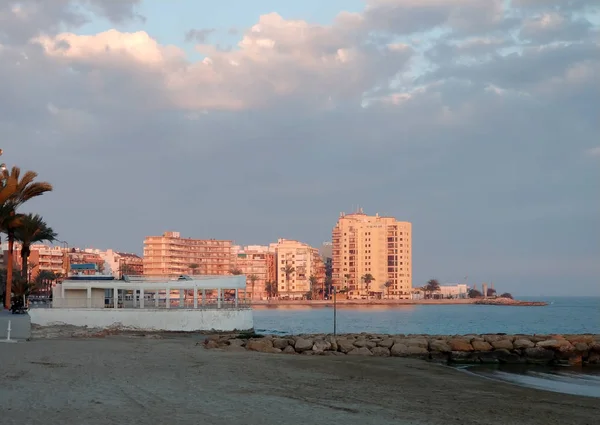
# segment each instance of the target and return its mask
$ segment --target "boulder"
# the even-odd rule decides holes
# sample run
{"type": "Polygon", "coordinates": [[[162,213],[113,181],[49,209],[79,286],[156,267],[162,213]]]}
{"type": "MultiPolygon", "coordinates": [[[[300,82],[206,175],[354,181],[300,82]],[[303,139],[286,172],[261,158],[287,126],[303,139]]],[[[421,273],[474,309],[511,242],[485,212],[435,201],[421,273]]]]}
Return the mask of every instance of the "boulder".
{"type": "Polygon", "coordinates": [[[464,339],[454,338],[456,339],[451,339],[448,343],[451,348],[451,351],[456,352],[469,352],[473,351],[473,347],[470,343],[470,342],[464,339]]]}
{"type": "Polygon", "coordinates": [[[479,356],[475,353],[466,351],[452,351],[450,354],[449,361],[453,363],[466,364],[480,363],[479,356]]]}
{"type": "Polygon", "coordinates": [[[593,342],[589,344],[589,347],[590,351],[598,353],[600,353],[600,342],[593,342]]]}
{"type": "Polygon", "coordinates": [[[600,353],[599,353],[593,352],[595,353],[591,353],[587,359],[587,363],[593,365],[600,365],[600,353]]]}
{"type": "Polygon", "coordinates": [[[366,347],[368,342],[367,341],[367,340],[360,338],[362,339],[357,339],[353,344],[354,346],[359,348],[366,347]]]}
{"type": "Polygon", "coordinates": [[[329,342],[331,346],[331,351],[335,351],[334,352],[338,350],[338,346],[336,338],[333,336],[327,336],[325,339],[325,341],[329,342]]]}
{"type": "Polygon", "coordinates": [[[264,339],[257,340],[249,340],[246,345],[246,349],[253,351],[267,353],[271,353],[274,349],[272,340],[264,339]]]}
{"type": "Polygon", "coordinates": [[[272,340],[274,348],[284,349],[291,344],[289,339],[281,338],[275,338],[272,340]]]}
{"type": "Polygon", "coordinates": [[[297,354],[295,350],[291,345],[288,345],[283,349],[282,353],[287,354],[297,354]]]}
{"type": "Polygon", "coordinates": [[[565,339],[559,338],[554,338],[556,339],[551,339],[543,341],[538,342],[536,343],[536,347],[547,348],[555,349],[559,349],[560,347],[568,345],[568,346],[572,345],[565,339]]]}
{"type": "Polygon", "coordinates": [[[506,335],[498,334],[487,334],[482,336],[486,342],[490,343],[500,340],[505,339],[508,337],[506,335]]]}
{"type": "Polygon", "coordinates": [[[490,343],[494,349],[499,350],[503,350],[501,349],[508,350],[512,350],[513,348],[513,344],[512,340],[506,339],[499,339],[501,340],[493,341],[490,343]]]}
{"type": "Polygon", "coordinates": [[[494,356],[498,359],[500,363],[511,364],[516,364],[523,363],[526,361],[517,354],[512,352],[507,349],[497,349],[492,352],[494,356]]]}
{"type": "Polygon", "coordinates": [[[424,348],[427,349],[429,344],[426,338],[406,338],[402,343],[408,346],[424,348]]]}
{"type": "Polygon", "coordinates": [[[429,351],[425,348],[417,346],[408,346],[404,344],[397,343],[392,346],[390,351],[391,355],[397,357],[408,357],[429,358],[429,351]]]}
{"type": "Polygon", "coordinates": [[[500,363],[500,362],[495,352],[491,351],[483,351],[478,353],[478,359],[482,362],[480,363],[489,364],[496,364],[500,363]]]}
{"type": "Polygon", "coordinates": [[[584,342],[575,342],[574,347],[577,352],[587,352],[588,348],[588,344],[584,342]]]}
{"type": "Polygon", "coordinates": [[[207,349],[212,349],[219,348],[219,344],[218,344],[217,340],[211,339],[207,339],[206,341],[205,339],[204,347],[207,349]]]}
{"type": "Polygon", "coordinates": [[[482,340],[472,340],[471,344],[474,350],[475,351],[484,352],[491,351],[493,348],[492,344],[482,340]]]}
{"type": "Polygon", "coordinates": [[[443,353],[448,353],[452,351],[451,347],[450,346],[446,340],[443,340],[438,339],[434,340],[430,340],[429,347],[432,352],[443,353]]]}
{"type": "Polygon", "coordinates": [[[236,346],[243,347],[245,343],[245,341],[241,339],[235,338],[236,339],[231,339],[227,341],[229,346],[236,346]]]}
{"type": "Polygon", "coordinates": [[[337,341],[339,351],[346,354],[354,349],[353,341],[345,340],[347,339],[343,339],[337,341]]]}
{"type": "Polygon", "coordinates": [[[535,343],[528,339],[523,338],[519,338],[514,341],[513,345],[515,349],[522,349],[531,348],[535,346],[535,343]]]}
{"type": "Polygon", "coordinates": [[[372,355],[378,357],[389,357],[390,355],[390,349],[383,347],[375,347],[371,349],[372,355]]]}
{"type": "Polygon", "coordinates": [[[390,338],[386,338],[377,343],[377,344],[379,347],[388,348],[388,349],[392,347],[394,344],[394,340],[390,338]]]}
{"type": "Polygon", "coordinates": [[[296,339],[294,348],[296,352],[302,353],[307,351],[312,350],[314,344],[312,339],[306,339],[300,337],[296,339]]]}
{"type": "Polygon", "coordinates": [[[371,341],[367,341],[366,347],[370,349],[377,347],[377,342],[371,341]]]}
{"type": "Polygon", "coordinates": [[[372,353],[368,348],[364,347],[357,347],[347,353],[350,356],[370,356],[374,355],[372,353]]]}
{"type": "Polygon", "coordinates": [[[554,358],[554,352],[550,349],[544,349],[546,348],[536,346],[532,348],[525,348],[524,353],[525,359],[527,363],[538,364],[547,364],[551,362],[554,358]]]}
{"type": "Polygon", "coordinates": [[[322,352],[326,351],[331,350],[331,343],[328,342],[323,340],[316,340],[313,345],[312,350],[316,352],[322,352]]]}

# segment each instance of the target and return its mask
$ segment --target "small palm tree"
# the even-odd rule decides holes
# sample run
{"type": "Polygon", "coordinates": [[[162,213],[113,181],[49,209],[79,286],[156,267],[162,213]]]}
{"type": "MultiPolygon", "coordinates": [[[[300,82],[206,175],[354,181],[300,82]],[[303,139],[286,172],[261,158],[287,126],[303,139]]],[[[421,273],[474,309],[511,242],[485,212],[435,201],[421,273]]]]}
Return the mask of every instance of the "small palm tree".
{"type": "Polygon", "coordinates": [[[269,281],[265,283],[265,290],[269,299],[273,297],[277,294],[277,282],[271,281],[269,281]]]}
{"type": "Polygon", "coordinates": [[[243,271],[241,269],[237,268],[232,268],[230,271],[231,274],[234,275],[242,275],[243,273],[243,271]]]}
{"type": "Polygon", "coordinates": [[[387,291],[387,297],[389,300],[390,296],[390,289],[393,285],[394,284],[390,281],[386,281],[384,285],[386,287],[387,291]]]}
{"type": "Polygon", "coordinates": [[[309,278],[311,295],[311,299],[313,299],[313,300],[317,299],[318,281],[319,280],[316,276],[312,275],[309,278]]]}
{"type": "Polygon", "coordinates": [[[253,274],[250,275],[246,278],[250,281],[251,287],[251,299],[254,299],[254,292],[255,284],[259,279],[257,275],[253,274]]]}
{"type": "Polygon", "coordinates": [[[7,273],[5,304],[6,309],[10,309],[12,288],[15,230],[19,224],[19,217],[17,213],[17,208],[24,203],[49,191],[52,191],[52,185],[46,182],[34,182],[38,174],[32,171],[27,171],[21,177],[21,171],[19,167],[13,167],[10,171],[6,169],[1,172],[2,190],[2,194],[0,197],[0,230],[7,234],[8,238],[7,273]]]}
{"type": "Polygon", "coordinates": [[[422,288],[425,293],[429,292],[431,298],[433,292],[436,292],[440,290],[440,285],[438,280],[436,279],[432,279],[428,281],[426,285],[422,288]]]}
{"type": "Polygon", "coordinates": [[[368,274],[363,275],[361,279],[364,282],[367,294],[367,299],[369,299],[370,285],[375,279],[370,273],[366,273],[368,274]]]}
{"type": "Polygon", "coordinates": [[[295,269],[292,265],[288,264],[285,265],[285,266],[281,268],[281,270],[285,275],[287,287],[288,293],[289,291],[289,282],[292,275],[295,271],[295,269]]]}
{"type": "Polygon", "coordinates": [[[27,283],[29,284],[28,261],[31,251],[31,245],[35,243],[45,241],[52,242],[56,240],[57,234],[47,224],[40,215],[35,214],[25,214],[19,216],[19,224],[14,230],[14,238],[21,243],[21,250],[22,268],[23,276],[27,283]]]}

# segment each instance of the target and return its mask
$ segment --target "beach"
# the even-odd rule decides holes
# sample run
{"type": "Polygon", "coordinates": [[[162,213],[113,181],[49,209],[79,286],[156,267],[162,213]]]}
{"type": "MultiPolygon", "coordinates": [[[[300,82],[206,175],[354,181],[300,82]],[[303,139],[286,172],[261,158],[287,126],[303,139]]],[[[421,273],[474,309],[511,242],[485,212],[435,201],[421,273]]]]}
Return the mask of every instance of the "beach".
{"type": "Polygon", "coordinates": [[[291,423],[368,424],[520,424],[595,424],[600,411],[597,399],[535,390],[482,378],[445,366],[414,359],[270,355],[250,352],[229,352],[203,349],[201,335],[146,335],[109,335],[103,338],[74,338],[40,339],[0,347],[1,381],[0,391],[2,424],[84,423],[88,425],[168,423],[187,424],[270,424],[291,423]]]}

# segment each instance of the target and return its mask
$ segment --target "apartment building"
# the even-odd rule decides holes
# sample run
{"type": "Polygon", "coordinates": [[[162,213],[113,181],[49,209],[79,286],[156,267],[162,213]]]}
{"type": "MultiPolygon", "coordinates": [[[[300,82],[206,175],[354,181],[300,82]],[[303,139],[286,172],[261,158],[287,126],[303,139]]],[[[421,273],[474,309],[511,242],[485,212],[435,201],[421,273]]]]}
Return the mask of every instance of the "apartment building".
{"type": "Polygon", "coordinates": [[[368,216],[361,209],[357,212],[350,214],[341,213],[337,223],[332,232],[333,284],[339,290],[347,290],[349,298],[357,299],[370,297],[379,298],[407,299],[411,298],[412,282],[412,259],[411,255],[412,227],[410,222],[401,222],[392,217],[368,216]],[[364,277],[370,275],[374,278],[367,286],[364,277]]]}
{"type": "Polygon", "coordinates": [[[179,232],[166,232],[161,236],[149,236],[144,239],[144,247],[143,269],[144,275],[155,276],[172,276],[186,274],[215,275],[229,275],[232,268],[232,240],[226,240],[182,238],[179,232]]]}
{"type": "Polygon", "coordinates": [[[100,274],[105,272],[105,261],[100,254],[100,250],[89,249],[71,248],[68,254],[69,264],[69,270],[72,265],[81,264],[93,264],[96,266],[96,270],[79,271],[79,273],[87,274],[91,275],[96,273],[97,270],[100,274]]]}
{"type": "MultiPolygon", "coordinates": [[[[68,260],[65,256],[65,249],[57,246],[56,247],[39,244],[35,244],[30,247],[30,254],[28,259],[29,279],[34,280],[38,275],[42,271],[64,274],[68,267],[68,260]]],[[[19,269],[22,269],[21,246],[19,243],[15,243],[13,250],[13,265],[19,269]]],[[[7,249],[3,251],[3,266],[7,267],[8,253],[7,249]]]]}
{"type": "Polygon", "coordinates": [[[271,245],[276,254],[278,295],[280,298],[299,299],[310,297],[321,299],[323,295],[322,289],[324,288],[325,270],[324,264],[318,249],[301,242],[293,240],[279,239],[277,243],[271,245]]]}
{"type": "Polygon", "coordinates": [[[98,253],[110,270],[113,276],[120,279],[124,275],[143,275],[143,258],[137,255],[132,253],[118,252],[111,249],[104,251],[99,251],[98,253]]]}
{"type": "Polygon", "coordinates": [[[237,246],[233,261],[233,267],[238,270],[247,277],[246,281],[247,285],[246,292],[246,296],[252,299],[267,299],[266,282],[275,282],[277,278],[276,269],[276,261],[275,252],[270,250],[268,246],[248,246],[243,248],[237,246]],[[256,279],[253,281],[252,276],[256,279]]]}

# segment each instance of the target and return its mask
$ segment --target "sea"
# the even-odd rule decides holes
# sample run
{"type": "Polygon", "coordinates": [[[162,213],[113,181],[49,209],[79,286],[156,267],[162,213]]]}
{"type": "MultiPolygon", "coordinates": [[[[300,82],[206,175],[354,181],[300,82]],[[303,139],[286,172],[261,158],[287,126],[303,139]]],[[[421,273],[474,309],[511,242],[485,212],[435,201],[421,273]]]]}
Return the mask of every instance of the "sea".
{"type": "MultiPolygon", "coordinates": [[[[544,297],[530,300],[547,302],[548,306],[534,307],[480,305],[454,305],[338,306],[335,312],[336,333],[360,333],[454,335],[492,333],[525,334],[600,334],[600,297],[544,297]]],[[[486,378],[549,391],[592,397],[600,397],[600,367],[567,368],[496,366],[463,367],[464,373],[473,373],[486,378]]],[[[323,306],[254,306],[254,321],[256,333],[281,334],[292,334],[333,333],[334,323],[334,308],[323,306]]]]}

